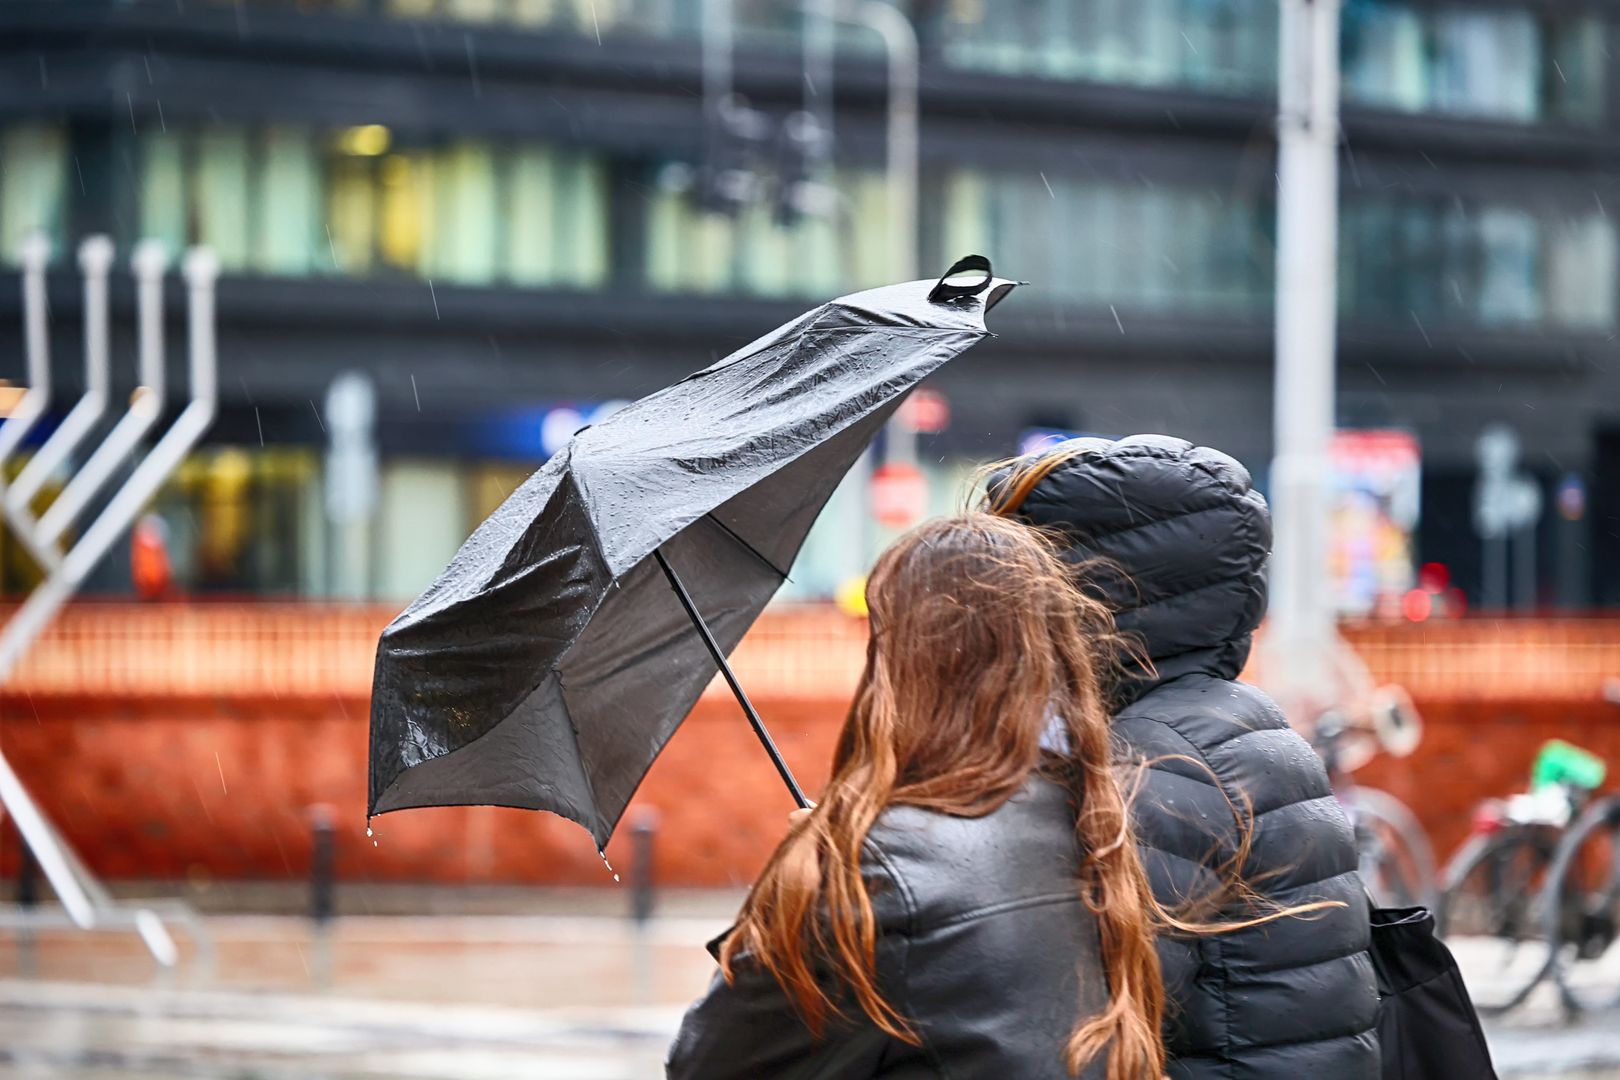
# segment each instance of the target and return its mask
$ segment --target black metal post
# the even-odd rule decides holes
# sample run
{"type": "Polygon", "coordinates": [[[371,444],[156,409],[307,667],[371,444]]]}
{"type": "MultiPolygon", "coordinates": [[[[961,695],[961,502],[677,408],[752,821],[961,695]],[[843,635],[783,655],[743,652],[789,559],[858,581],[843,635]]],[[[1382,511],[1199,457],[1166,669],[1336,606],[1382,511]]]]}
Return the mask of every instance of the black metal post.
{"type": "Polygon", "coordinates": [[[655,908],[656,894],[656,879],[654,867],[654,851],[658,825],[658,813],[650,807],[642,807],[632,822],[631,917],[639,925],[645,925],[650,919],[655,908]]]}
{"type": "Polygon", "coordinates": [[[334,862],[335,853],[334,826],[330,810],[323,806],[316,806],[310,812],[312,836],[310,894],[310,916],[317,928],[325,929],[335,916],[334,862]]]}
{"type": "Polygon", "coordinates": [[[807,808],[809,803],[785,762],[781,754],[733,672],[725,656],[681,580],[660,548],[655,550],[654,555],[670,583],[676,595],[746,715],[749,722],[790,792],[798,807],[807,808]]]}

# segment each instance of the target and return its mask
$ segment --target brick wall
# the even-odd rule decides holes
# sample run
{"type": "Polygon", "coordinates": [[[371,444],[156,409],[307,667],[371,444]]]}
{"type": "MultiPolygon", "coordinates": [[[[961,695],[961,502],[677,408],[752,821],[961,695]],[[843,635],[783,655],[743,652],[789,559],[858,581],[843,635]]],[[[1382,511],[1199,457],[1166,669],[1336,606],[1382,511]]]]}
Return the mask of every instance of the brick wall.
{"type": "MultiPolygon", "coordinates": [[[[313,609],[236,610],[130,609],[98,608],[71,611],[0,699],[0,746],[53,820],[95,871],[111,878],[296,878],[308,872],[310,807],[328,804],[336,815],[340,874],[347,880],[611,884],[584,830],[550,815],[493,809],[407,811],[377,819],[375,845],[364,834],[368,667],[382,613],[313,609]]],[[[1445,854],[1461,838],[1477,800],[1521,787],[1536,749],[1547,737],[1563,737],[1597,751],[1620,769],[1620,710],[1600,698],[1601,676],[1620,672],[1620,623],[1570,624],[1519,624],[1517,647],[1483,624],[1367,632],[1363,653],[1382,678],[1398,671],[1417,698],[1425,720],[1425,742],[1409,760],[1373,762],[1359,779],[1386,788],[1414,807],[1445,854]],[[1523,668],[1533,693],[1516,692],[1507,675],[1523,668]]],[[[654,767],[630,811],[650,808],[660,815],[658,874],[669,885],[722,885],[749,881],[781,834],[791,802],[733,702],[723,693],[709,692],[654,767]]],[[[809,791],[820,785],[864,644],[859,625],[822,611],[771,615],[738,653],[738,666],[787,758],[809,791]]],[[[17,844],[8,829],[0,835],[0,871],[14,868],[17,844]]],[[[628,859],[628,829],[621,829],[607,855],[621,870],[628,859]]]]}

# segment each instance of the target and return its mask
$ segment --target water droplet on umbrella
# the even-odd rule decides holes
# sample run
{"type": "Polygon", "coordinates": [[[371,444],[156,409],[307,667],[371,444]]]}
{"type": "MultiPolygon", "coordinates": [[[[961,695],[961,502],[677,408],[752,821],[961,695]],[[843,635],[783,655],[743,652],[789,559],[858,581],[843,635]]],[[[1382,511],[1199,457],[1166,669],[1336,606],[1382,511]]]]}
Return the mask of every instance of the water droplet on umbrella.
{"type": "Polygon", "coordinates": [[[366,830],[366,836],[371,837],[374,835],[373,830],[369,825],[366,830]]]}

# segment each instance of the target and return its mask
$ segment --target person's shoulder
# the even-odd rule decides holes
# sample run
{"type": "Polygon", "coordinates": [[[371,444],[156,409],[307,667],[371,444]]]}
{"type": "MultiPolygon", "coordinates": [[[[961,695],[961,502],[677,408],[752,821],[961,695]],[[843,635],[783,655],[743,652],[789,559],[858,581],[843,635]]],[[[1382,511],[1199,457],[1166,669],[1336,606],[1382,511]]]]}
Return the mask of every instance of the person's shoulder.
{"type": "Polygon", "coordinates": [[[1203,756],[1234,739],[1258,732],[1293,731],[1279,708],[1265,692],[1251,684],[1194,673],[1160,685],[1119,711],[1114,720],[1115,730],[1129,743],[1145,740],[1157,743],[1178,744],[1203,756]]]}
{"type": "Polygon", "coordinates": [[[885,811],[868,835],[864,855],[868,876],[886,895],[879,918],[902,911],[900,930],[919,931],[971,917],[1006,904],[1078,897],[1074,882],[1079,871],[1075,831],[1075,812],[1068,792],[1045,778],[1032,778],[1025,788],[989,814],[968,818],[912,806],[894,806],[885,811]]]}
{"type": "Polygon", "coordinates": [[[1236,797],[1255,815],[1285,806],[1325,799],[1331,795],[1331,785],[1319,757],[1265,692],[1249,684],[1199,675],[1184,677],[1157,688],[1118,714],[1114,727],[1116,738],[1129,756],[1143,762],[1155,774],[1168,773],[1221,790],[1228,800],[1236,797]]]}

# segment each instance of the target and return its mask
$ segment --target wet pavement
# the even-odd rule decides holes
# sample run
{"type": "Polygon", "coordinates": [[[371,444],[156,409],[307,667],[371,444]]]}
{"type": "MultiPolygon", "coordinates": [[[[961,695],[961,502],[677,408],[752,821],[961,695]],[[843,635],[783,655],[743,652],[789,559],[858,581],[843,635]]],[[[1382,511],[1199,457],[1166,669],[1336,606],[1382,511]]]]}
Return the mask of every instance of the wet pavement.
{"type": "MultiPolygon", "coordinates": [[[[325,933],[297,915],[206,915],[211,957],[185,941],[179,970],[159,977],[133,937],[38,931],[30,947],[0,935],[0,1078],[37,1080],[148,1080],[152,1078],[235,1080],[649,1080],[661,1076],[663,1053],[685,1006],[714,972],[702,943],[725,926],[738,901],[735,894],[677,897],[642,928],[622,916],[623,896],[585,893],[483,904],[464,896],[458,905],[478,914],[374,914],[339,918],[325,933]]],[[[1620,1080],[1620,1016],[1592,1017],[1567,1025],[1550,989],[1490,1031],[1503,1080],[1620,1080]]]]}

